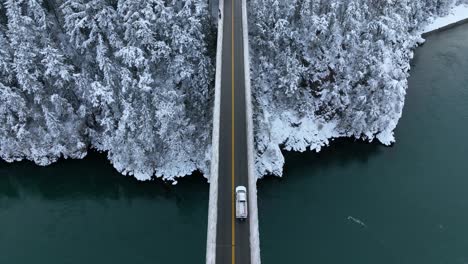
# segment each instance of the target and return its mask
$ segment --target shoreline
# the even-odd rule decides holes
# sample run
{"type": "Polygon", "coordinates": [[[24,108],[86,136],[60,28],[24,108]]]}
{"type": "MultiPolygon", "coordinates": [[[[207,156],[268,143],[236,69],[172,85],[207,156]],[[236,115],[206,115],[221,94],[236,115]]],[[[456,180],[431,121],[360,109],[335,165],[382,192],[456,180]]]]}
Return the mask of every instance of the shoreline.
{"type": "Polygon", "coordinates": [[[452,23],[436,29],[422,33],[421,35],[424,39],[425,38],[431,35],[445,31],[449,30],[464,24],[468,23],[468,18],[466,18],[453,23],[452,23]]]}
{"type": "Polygon", "coordinates": [[[421,37],[425,38],[430,35],[448,30],[458,26],[464,24],[468,23],[468,4],[460,4],[462,5],[453,6],[448,15],[442,17],[438,17],[434,19],[429,23],[425,26],[423,28],[421,32],[421,37]]]}

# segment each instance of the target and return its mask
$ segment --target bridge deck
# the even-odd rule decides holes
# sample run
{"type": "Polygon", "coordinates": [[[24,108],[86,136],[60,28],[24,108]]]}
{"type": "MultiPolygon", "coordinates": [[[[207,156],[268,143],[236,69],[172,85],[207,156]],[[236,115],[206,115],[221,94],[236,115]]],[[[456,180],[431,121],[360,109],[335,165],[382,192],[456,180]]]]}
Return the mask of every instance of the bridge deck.
{"type": "Polygon", "coordinates": [[[216,240],[216,263],[236,263],[249,264],[250,260],[249,220],[242,222],[235,220],[234,188],[240,185],[248,187],[247,139],[247,132],[244,67],[244,49],[242,19],[242,0],[224,0],[224,23],[221,83],[220,124],[218,179],[217,225],[216,240]]]}

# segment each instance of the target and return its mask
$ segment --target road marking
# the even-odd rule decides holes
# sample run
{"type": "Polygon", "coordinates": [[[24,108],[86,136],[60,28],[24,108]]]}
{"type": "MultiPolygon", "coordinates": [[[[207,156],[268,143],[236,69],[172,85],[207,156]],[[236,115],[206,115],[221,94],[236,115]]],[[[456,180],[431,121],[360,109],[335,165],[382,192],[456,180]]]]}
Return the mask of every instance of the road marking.
{"type": "Polygon", "coordinates": [[[231,142],[232,146],[232,170],[231,181],[232,209],[232,248],[231,252],[232,258],[232,264],[235,264],[235,186],[235,164],[234,166],[235,158],[235,137],[234,139],[235,133],[234,129],[235,123],[235,112],[234,114],[235,109],[234,105],[235,101],[234,96],[234,15],[235,3],[234,5],[235,0],[232,0],[231,3],[232,15],[231,13],[232,19],[231,32],[231,58],[232,66],[231,64],[232,72],[232,87],[231,92],[232,102],[232,117],[231,115],[232,121],[232,138],[231,142]]]}

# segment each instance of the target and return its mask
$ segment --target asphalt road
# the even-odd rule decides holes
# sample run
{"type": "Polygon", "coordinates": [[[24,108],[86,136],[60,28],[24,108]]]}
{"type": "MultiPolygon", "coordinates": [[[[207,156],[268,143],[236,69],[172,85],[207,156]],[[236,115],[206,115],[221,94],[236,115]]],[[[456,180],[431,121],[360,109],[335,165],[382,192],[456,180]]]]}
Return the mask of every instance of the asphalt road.
{"type": "Polygon", "coordinates": [[[235,187],[241,185],[248,187],[247,139],[246,105],[245,92],[244,57],[242,18],[242,0],[224,0],[224,23],[221,82],[219,160],[217,225],[216,240],[216,264],[234,263],[245,264],[250,263],[249,219],[242,222],[235,219],[235,200],[234,191],[235,187]]]}

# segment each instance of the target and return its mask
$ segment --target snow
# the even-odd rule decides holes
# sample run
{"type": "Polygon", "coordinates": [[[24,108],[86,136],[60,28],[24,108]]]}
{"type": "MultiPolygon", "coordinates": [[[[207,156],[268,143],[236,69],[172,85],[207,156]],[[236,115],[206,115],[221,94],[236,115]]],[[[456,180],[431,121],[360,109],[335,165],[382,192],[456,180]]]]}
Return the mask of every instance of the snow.
{"type": "Polygon", "coordinates": [[[376,135],[376,138],[383,144],[387,146],[388,146],[395,142],[395,139],[393,130],[387,129],[386,130],[376,135]]]}
{"type": "Polygon", "coordinates": [[[280,145],[284,145],[284,149],[288,151],[297,151],[302,152],[310,150],[320,151],[322,147],[329,145],[331,138],[343,136],[336,128],[337,124],[336,121],[326,121],[318,119],[313,119],[305,117],[299,117],[292,111],[285,111],[278,116],[271,119],[271,125],[269,139],[269,143],[266,148],[257,161],[257,175],[265,175],[266,173],[281,176],[284,163],[284,158],[281,152],[280,145]]]}
{"type": "Polygon", "coordinates": [[[133,176],[140,180],[149,180],[158,177],[168,181],[191,174],[195,171],[209,172],[213,86],[215,74],[213,53],[210,49],[214,26],[209,19],[207,1],[170,1],[162,5],[154,5],[145,0],[123,1],[90,0],[86,1],[21,1],[9,0],[0,6],[0,102],[0,158],[7,161],[31,160],[40,165],[47,165],[57,161],[60,157],[81,158],[85,156],[87,149],[95,149],[101,152],[107,152],[108,159],[120,173],[133,176]]]}
{"type": "Polygon", "coordinates": [[[218,185],[218,171],[219,149],[219,133],[220,123],[221,81],[223,40],[224,0],[219,0],[219,12],[221,12],[221,19],[218,19],[216,64],[215,85],[215,97],[213,111],[213,120],[211,154],[210,173],[207,180],[210,182],[209,195],[208,224],[207,233],[206,256],[206,264],[215,264],[216,258],[216,237],[217,215],[218,185]]]}
{"type": "Polygon", "coordinates": [[[444,27],[458,22],[463,20],[468,19],[468,5],[466,4],[463,4],[459,5],[454,5],[448,15],[441,17],[436,18],[431,20],[428,25],[427,25],[423,28],[422,33],[425,33],[433,31],[444,27]]]}
{"type": "Polygon", "coordinates": [[[303,152],[309,150],[320,151],[332,138],[347,137],[369,141],[376,140],[385,145],[390,145],[395,142],[394,130],[402,116],[410,68],[414,49],[424,41],[420,34],[468,19],[468,0],[421,1],[370,1],[364,0],[342,1],[338,0],[312,1],[293,0],[286,3],[274,0],[250,0],[249,5],[252,46],[252,83],[254,95],[254,107],[256,166],[258,178],[267,175],[282,176],[284,161],[282,150],[303,152]]]}
{"type": "MultiPolygon", "coordinates": [[[[34,1],[7,1],[0,11],[4,18],[0,25],[0,158],[10,162],[25,159],[32,160],[40,165],[47,165],[57,161],[60,157],[83,158],[90,147],[108,153],[108,158],[118,171],[146,181],[158,176],[168,181],[201,170],[213,182],[215,178],[209,176],[210,166],[216,163],[217,123],[217,110],[211,110],[214,59],[208,51],[211,29],[206,20],[208,7],[203,0],[165,5],[144,5],[145,1],[123,1],[116,6],[104,0],[92,0],[89,5],[73,5],[73,1],[59,0],[53,7],[34,1]],[[155,42],[154,35],[166,36],[155,42]]],[[[320,150],[332,137],[347,136],[371,140],[375,138],[387,146],[395,141],[393,131],[401,115],[411,52],[422,39],[417,33],[430,31],[468,18],[468,0],[421,1],[376,1],[358,0],[302,1],[250,0],[249,4],[252,40],[250,49],[254,55],[245,63],[251,63],[255,132],[256,174],[259,178],[267,173],[281,175],[284,162],[280,147],[295,151],[320,150]]]]}
{"type": "Polygon", "coordinates": [[[244,74],[245,82],[246,94],[245,98],[246,102],[247,128],[247,137],[248,141],[247,145],[248,149],[248,174],[249,206],[250,214],[249,218],[250,224],[250,242],[251,264],[261,264],[260,251],[260,246],[259,229],[258,216],[257,193],[257,176],[255,168],[254,147],[253,121],[252,100],[251,96],[252,94],[251,88],[250,65],[250,51],[248,30],[247,9],[246,0],[242,0],[242,17],[243,37],[245,70],[244,74]]]}

